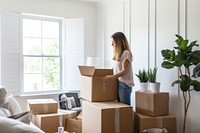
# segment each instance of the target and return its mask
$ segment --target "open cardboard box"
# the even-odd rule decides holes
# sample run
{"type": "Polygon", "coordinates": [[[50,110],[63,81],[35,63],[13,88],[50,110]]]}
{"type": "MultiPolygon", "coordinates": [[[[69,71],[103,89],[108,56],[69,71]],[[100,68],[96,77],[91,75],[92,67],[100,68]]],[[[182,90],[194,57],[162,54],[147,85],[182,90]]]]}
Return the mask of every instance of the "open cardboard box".
{"type": "Polygon", "coordinates": [[[137,113],[136,114],[136,120],[135,125],[136,123],[136,129],[138,133],[143,133],[146,129],[155,128],[165,128],[168,132],[169,133],[176,133],[176,117],[172,115],[167,115],[155,117],[148,116],[137,113]]]}
{"type": "Polygon", "coordinates": [[[82,98],[93,102],[98,101],[112,101],[117,99],[117,79],[111,80],[107,82],[104,81],[104,77],[107,75],[113,75],[113,70],[111,69],[97,69],[93,66],[79,66],[79,68],[81,75],[81,88],[80,95],[82,98]]]}
{"type": "Polygon", "coordinates": [[[77,133],[82,133],[82,119],[80,115],[82,114],[79,114],[79,115],[73,118],[68,117],[66,120],[66,124],[65,127],[66,131],[70,132],[71,133],[71,132],[74,133],[72,132],[77,133]]]}

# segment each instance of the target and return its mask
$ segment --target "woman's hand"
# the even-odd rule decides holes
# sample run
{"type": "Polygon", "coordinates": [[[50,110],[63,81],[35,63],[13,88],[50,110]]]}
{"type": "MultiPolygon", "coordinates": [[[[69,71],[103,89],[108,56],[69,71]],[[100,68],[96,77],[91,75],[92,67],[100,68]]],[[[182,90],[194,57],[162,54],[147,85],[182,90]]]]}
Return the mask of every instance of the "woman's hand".
{"type": "Polygon", "coordinates": [[[109,82],[107,81],[112,80],[116,77],[113,75],[106,75],[104,78],[104,82],[109,82]]]}

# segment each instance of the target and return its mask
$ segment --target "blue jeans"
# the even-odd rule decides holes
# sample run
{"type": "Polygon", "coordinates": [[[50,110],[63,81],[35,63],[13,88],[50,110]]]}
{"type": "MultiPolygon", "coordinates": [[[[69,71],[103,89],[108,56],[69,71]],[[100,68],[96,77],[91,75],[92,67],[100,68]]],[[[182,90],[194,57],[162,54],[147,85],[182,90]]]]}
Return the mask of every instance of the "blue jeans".
{"type": "Polygon", "coordinates": [[[118,80],[118,101],[126,104],[131,105],[131,97],[132,87],[130,87],[124,83],[123,83],[118,80]]]}

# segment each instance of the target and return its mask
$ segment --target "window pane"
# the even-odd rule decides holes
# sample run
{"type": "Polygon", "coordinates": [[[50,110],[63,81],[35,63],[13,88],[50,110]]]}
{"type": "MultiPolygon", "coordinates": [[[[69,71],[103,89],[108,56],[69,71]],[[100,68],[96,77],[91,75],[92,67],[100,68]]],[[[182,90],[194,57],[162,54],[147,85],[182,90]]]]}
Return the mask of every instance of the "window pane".
{"type": "Polygon", "coordinates": [[[44,74],[43,88],[47,90],[56,90],[60,88],[59,83],[60,85],[59,78],[59,73],[48,73],[44,74]]]}
{"type": "Polygon", "coordinates": [[[30,37],[41,37],[41,21],[39,20],[25,19],[23,19],[23,36],[30,37]]]}
{"type": "Polygon", "coordinates": [[[38,91],[42,90],[42,74],[24,74],[24,92],[34,91],[38,91]]]}
{"type": "Polygon", "coordinates": [[[41,39],[33,38],[28,38],[24,37],[23,40],[23,54],[26,55],[41,55],[41,39]]]}
{"type": "Polygon", "coordinates": [[[60,68],[58,67],[60,66],[59,62],[59,58],[57,57],[47,57],[43,58],[44,62],[43,66],[45,67],[43,69],[44,73],[50,73],[59,72],[60,68]]]}
{"type": "Polygon", "coordinates": [[[42,21],[42,36],[45,38],[59,38],[59,22],[44,21],[42,21]]]}
{"type": "Polygon", "coordinates": [[[58,57],[59,53],[59,43],[57,39],[43,39],[43,46],[42,44],[43,48],[43,54],[46,55],[57,55],[58,57]]]}
{"type": "Polygon", "coordinates": [[[60,72],[60,67],[59,58],[53,57],[45,57],[44,59],[44,63],[43,67],[44,65],[43,71],[44,69],[44,88],[49,89],[57,89],[59,88],[60,80],[59,74],[60,72]]]}
{"type": "Polygon", "coordinates": [[[24,73],[42,73],[42,58],[40,57],[24,57],[24,73]]]}

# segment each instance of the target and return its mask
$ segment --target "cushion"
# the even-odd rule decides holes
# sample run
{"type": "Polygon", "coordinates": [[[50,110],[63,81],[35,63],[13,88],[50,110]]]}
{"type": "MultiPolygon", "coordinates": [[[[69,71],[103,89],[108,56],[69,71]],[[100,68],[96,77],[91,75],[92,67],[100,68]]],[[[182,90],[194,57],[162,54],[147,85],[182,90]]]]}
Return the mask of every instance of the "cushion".
{"type": "Polygon", "coordinates": [[[61,101],[66,101],[67,99],[67,98],[66,94],[62,94],[60,98],[61,101]]]}
{"type": "Polygon", "coordinates": [[[42,131],[27,124],[23,123],[19,121],[17,121],[13,119],[7,118],[0,116],[0,125],[1,133],[43,133],[42,131]]]}
{"type": "Polygon", "coordinates": [[[28,111],[14,115],[7,117],[10,118],[11,118],[19,121],[27,124],[30,124],[31,116],[32,115],[31,111],[28,111]]]}
{"type": "Polygon", "coordinates": [[[16,100],[12,94],[7,98],[8,102],[8,109],[11,111],[12,115],[16,115],[17,114],[22,113],[22,110],[19,104],[16,100]]]}
{"type": "Polygon", "coordinates": [[[69,110],[70,110],[75,107],[77,106],[75,101],[74,97],[67,97],[66,94],[62,94],[61,98],[60,99],[62,103],[64,100],[65,104],[66,107],[65,108],[69,110]]]}
{"type": "Polygon", "coordinates": [[[9,110],[4,108],[0,108],[0,116],[7,117],[11,116],[11,112],[9,110]]]}
{"type": "Polygon", "coordinates": [[[0,105],[1,108],[4,108],[9,110],[8,103],[8,102],[5,103],[0,105]]]}
{"type": "Polygon", "coordinates": [[[0,105],[1,107],[4,103],[5,105],[5,101],[7,94],[5,90],[5,88],[0,86],[0,105]]]}
{"type": "Polygon", "coordinates": [[[76,103],[74,97],[67,97],[67,107],[68,109],[72,109],[72,108],[76,107],[76,103]]]}

